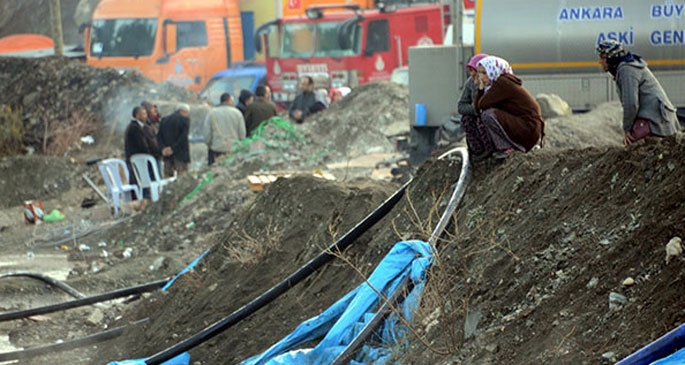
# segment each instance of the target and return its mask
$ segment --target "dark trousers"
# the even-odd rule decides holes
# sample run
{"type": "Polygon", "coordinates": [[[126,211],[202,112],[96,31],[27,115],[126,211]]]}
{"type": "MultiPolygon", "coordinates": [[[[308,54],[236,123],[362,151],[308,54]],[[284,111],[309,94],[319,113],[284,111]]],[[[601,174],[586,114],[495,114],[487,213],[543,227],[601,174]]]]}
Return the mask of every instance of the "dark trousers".
{"type": "Polygon", "coordinates": [[[226,153],[214,151],[210,149],[208,149],[208,166],[209,166],[213,165],[216,160],[217,159],[224,155],[226,153]]]}

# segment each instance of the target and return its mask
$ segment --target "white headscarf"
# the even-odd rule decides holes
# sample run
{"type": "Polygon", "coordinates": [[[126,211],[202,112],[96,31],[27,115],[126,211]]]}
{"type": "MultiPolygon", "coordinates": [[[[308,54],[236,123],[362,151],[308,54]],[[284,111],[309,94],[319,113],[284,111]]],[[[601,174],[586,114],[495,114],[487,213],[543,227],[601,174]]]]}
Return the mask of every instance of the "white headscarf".
{"type": "Polygon", "coordinates": [[[318,89],[314,91],[315,95],[314,94],[316,102],[321,102],[326,108],[328,107],[330,103],[330,99],[328,98],[328,94],[327,90],[322,88],[323,89],[318,89]]]}
{"type": "Polygon", "coordinates": [[[507,61],[499,57],[493,56],[488,56],[479,61],[478,64],[479,66],[483,66],[489,79],[491,83],[496,81],[502,74],[512,74],[514,73],[511,67],[507,61]]]}
{"type": "Polygon", "coordinates": [[[344,97],[350,93],[351,91],[352,90],[348,87],[344,86],[343,87],[339,87],[337,90],[341,93],[342,97],[344,97]]]}

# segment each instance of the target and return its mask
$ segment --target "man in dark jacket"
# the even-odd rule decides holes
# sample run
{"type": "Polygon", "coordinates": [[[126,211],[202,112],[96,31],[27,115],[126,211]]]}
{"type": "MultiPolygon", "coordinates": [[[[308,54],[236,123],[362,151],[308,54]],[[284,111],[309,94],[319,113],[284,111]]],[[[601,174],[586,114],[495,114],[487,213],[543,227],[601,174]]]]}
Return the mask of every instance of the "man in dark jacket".
{"type": "Polygon", "coordinates": [[[190,120],[190,107],[186,104],[179,104],[174,113],[162,119],[158,136],[159,147],[164,158],[164,171],[165,177],[170,177],[174,175],[175,170],[179,176],[186,171],[190,161],[189,144],[188,140],[190,120]]]}
{"type": "Polygon", "coordinates": [[[125,154],[126,162],[129,172],[129,184],[136,184],[136,179],[132,168],[130,159],[133,154],[152,154],[151,148],[146,137],[144,129],[145,125],[143,121],[147,120],[147,112],[142,106],[137,106],[133,108],[132,115],[133,118],[127,127],[125,133],[125,154]]]}
{"type": "Polygon", "coordinates": [[[298,88],[300,92],[296,97],[290,106],[289,111],[289,115],[296,123],[301,124],[310,113],[310,109],[315,105],[316,101],[314,93],[314,82],[311,76],[303,76],[298,83],[298,88]]]}
{"type": "Polygon", "coordinates": [[[245,113],[245,120],[247,136],[251,135],[253,130],[257,128],[262,122],[277,115],[277,110],[274,104],[269,101],[266,96],[270,94],[267,86],[259,85],[255,91],[256,98],[253,103],[247,106],[245,113]]]}
{"type": "Polygon", "coordinates": [[[242,114],[245,115],[246,109],[254,100],[254,96],[253,96],[252,92],[246,89],[242,89],[240,92],[238,100],[238,105],[236,105],[236,108],[241,111],[242,114]]]}

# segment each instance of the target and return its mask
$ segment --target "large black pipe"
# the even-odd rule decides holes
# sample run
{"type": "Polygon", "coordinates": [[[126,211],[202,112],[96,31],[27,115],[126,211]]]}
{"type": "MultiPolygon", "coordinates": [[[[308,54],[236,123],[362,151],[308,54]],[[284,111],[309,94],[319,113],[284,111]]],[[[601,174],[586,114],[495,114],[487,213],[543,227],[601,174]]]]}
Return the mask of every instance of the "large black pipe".
{"type": "Polygon", "coordinates": [[[41,273],[25,271],[18,271],[20,272],[15,272],[0,274],[0,278],[15,277],[28,277],[40,280],[50,285],[60,289],[66,293],[76,298],[85,298],[85,295],[79,292],[79,291],[64,283],[41,273]]]}
{"type": "Polygon", "coordinates": [[[171,359],[197,346],[219,334],[268,304],[336,257],[336,252],[341,252],[349,246],[358,238],[391,211],[396,204],[400,201],[411,181],[411,180],[398,190],[381,205],[349,231],[341,238],[312,260],[272,288],[233,313],[199,332],[191,337],[146,359],[145,364],[150,365],[155,365],[171,359]]]}
{"type": "Polygon", "coordinates": [[[49,305],[41,307],[8,313],[0,314],[0,322],[55,312],[101,302],[131,295],[153,291],[162,287],[169,281],[167,279],[157,281],[132,287],[119,289],[98,295],[61,303],[49,305]]]}
{"type": "MultiPolygon", "coordinates": [[[[0,353],[0,362],[28,359],[60,351],[65,351],[106,341],[117,337],[121,335],[127,326],[123,326],[84,337],[56,344],[40,347],[31,348],[23,350],[5,353],[0,353]]],[[[147,322],[148,318],[133,323],[133,325],[138,325],[147,322]]]]}

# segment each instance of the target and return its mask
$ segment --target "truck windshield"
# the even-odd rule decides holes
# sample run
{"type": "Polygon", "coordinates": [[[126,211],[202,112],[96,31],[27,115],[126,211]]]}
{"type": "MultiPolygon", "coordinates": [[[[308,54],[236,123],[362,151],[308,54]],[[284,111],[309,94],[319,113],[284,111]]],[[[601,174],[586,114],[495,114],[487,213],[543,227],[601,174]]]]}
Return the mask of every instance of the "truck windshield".
{"type": "Polygon", "coordinates": [[[251,90],[256,76],[245,75],[239,76],[219,77],[215,78],[209,81],[200,95],[203,98],[208,98],[215,105],[219,105],[221,94],[227,92],[233,95],[237,104],[237,99],[240,94],[240,91],[244,89],[251,90]]]}
{"type": "Polygon", "coordinates": [[[360,33],[358,25],[349,33],[351,47],[346,49],[341,48],[338,39],[338,29],[343,22],[324,22],[314,23],[308,22],[306,23],[293,23],[285,24],[282,29],[281,52],[275,56],[280,58],[299,57],[324,57],[328,56],[335,57],[355,55],[359,53],[360,45],[360,33]]]}
{"type": "Polygon", "coordinates": [[[147,19],[109,19],[93,20],[92,35],[90,51],[92,56],[99,57],[138,56],[147,56],[152,54],[154,45],[157,25],[157,19],[153,18],[147,19]]]}

